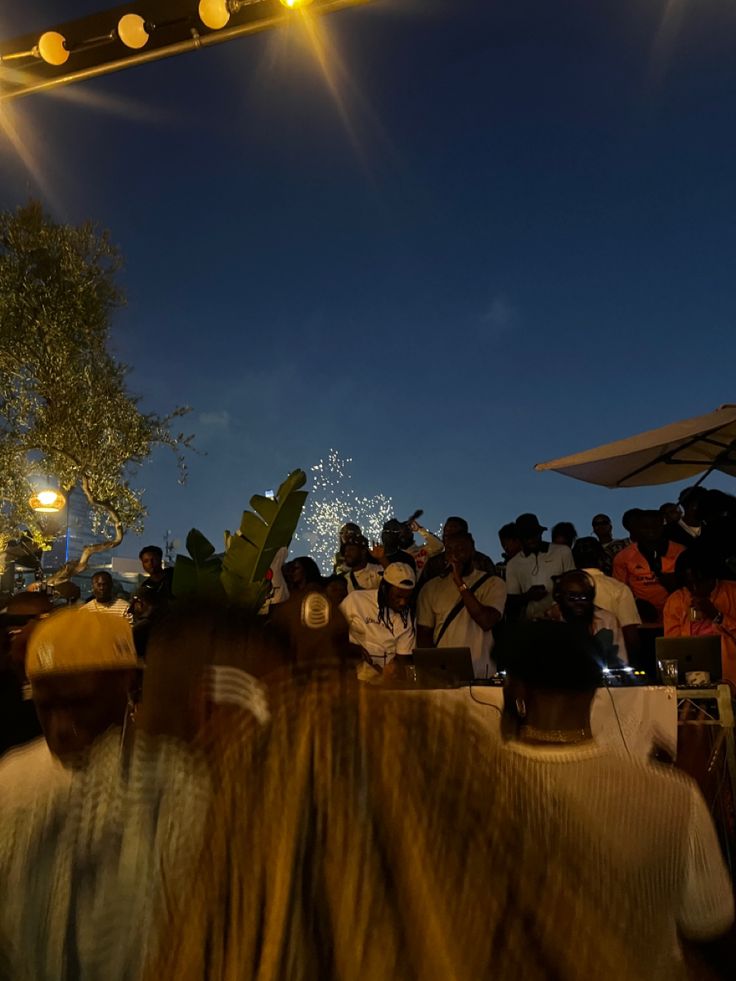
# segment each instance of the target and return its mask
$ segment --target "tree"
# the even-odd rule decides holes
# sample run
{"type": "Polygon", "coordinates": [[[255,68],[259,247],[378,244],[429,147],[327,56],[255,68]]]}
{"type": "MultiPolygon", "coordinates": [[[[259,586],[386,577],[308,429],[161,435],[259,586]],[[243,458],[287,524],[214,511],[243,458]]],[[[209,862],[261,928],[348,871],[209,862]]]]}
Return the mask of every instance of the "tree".
{"type": "Polygon", "coordinates": [[[116,280],[122,260],[108,235],[88,223],[78,227],[53,223],[38,203],[32,202],[14,212],[0,212],[0,547],[25,530],[38,542],[46,537],[46,528],[28,505],[35,475],[53,475],[66,492],[79,486],[90,506],[99,538],[50,578],[56,583],[84,570],[93,554],[119,546],[127,530],[140,531],[146,511],[139,491],[131,485],[137,471],[156,446],[167,446],[175,452],[182,481],[187,476],[183,453],[192,438],[172,431],[173,422],[189,410],[179,407],[165,417],[142,411],[127,387],[128,366],[116,360],[110,349],[112,316],[125,300],[116,280]]]}

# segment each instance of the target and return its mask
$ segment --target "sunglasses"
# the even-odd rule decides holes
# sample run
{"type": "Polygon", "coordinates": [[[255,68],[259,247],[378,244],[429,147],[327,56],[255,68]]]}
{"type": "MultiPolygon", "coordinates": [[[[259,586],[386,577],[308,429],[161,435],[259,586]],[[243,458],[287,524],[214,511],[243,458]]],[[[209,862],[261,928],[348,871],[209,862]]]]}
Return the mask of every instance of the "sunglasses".
{"type": "Polygon", "coordinates": [[[562,595],[567,601],[578,602],[591,602],[594,598],[593,594],[589,593],[579,593],[567,592],[562,595]]]}

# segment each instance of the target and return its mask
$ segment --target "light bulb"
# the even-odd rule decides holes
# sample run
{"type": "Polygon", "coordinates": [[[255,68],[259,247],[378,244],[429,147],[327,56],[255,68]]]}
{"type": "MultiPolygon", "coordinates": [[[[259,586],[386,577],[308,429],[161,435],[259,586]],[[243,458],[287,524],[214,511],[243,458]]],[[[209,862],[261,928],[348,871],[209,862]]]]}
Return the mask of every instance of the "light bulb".
{"type": "Polygon", "coordinates": [[[38,54],[46,63],[55,66],[60,66],[66,63],[70,53],[66,46],[66,40],[59,32],[50,31],[43,34],[40,38],[38,44],[38,54]]]}
{"type": "Polygon", "coordinates": [[[140,49],[144,47],[150,38],[150,34],[145,22],[144,18],[137,14],[130,13],[123,16],[118,23],[117,32],[121,42],[127,47],[134,49],[140,49]]]}
{"type": "Polygon", "coordinates": [[[230,19],[230,13],[226,0],[200,0],[198,10],[200,19],[205,26],[213,30],[218,30],[226,26],[230,19]]]}
{"type": "Polygon", "coordinates": [[[311,0],[281,0],[281,3],[286,7],[290,9],[294,9],[307,6],[313,1],[311,0]]]}
{"type": "Polygon", "coordinates": [[[30,507],[35,511],[42,513],[55,513],[60,511],[66,506],[66,500],[63,494],[50,488],[42,490],[30,498],[29,503],[30,507]]]}

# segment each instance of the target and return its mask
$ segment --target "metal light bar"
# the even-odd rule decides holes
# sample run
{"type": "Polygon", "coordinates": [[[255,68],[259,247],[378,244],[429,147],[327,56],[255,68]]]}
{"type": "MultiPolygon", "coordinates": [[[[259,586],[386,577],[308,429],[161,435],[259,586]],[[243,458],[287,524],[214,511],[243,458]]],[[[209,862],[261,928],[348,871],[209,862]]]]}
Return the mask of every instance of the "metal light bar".
{"type": "Polygon", "coordinates": [[[0,102],[6,101],[191,51],[283,25],[302,7],[308,6],[310,14],[324,14],[367,3],[373,0],[221,0],[208,0],[206,7],[198,0],[133,0],[127,4],[30,35],[0,43],[0,102]],[[211,12],[220,5],[224,12],[219,18],[211,12]],[[220,21],[224,26],[220,29],[206,26],[220,21]]]}

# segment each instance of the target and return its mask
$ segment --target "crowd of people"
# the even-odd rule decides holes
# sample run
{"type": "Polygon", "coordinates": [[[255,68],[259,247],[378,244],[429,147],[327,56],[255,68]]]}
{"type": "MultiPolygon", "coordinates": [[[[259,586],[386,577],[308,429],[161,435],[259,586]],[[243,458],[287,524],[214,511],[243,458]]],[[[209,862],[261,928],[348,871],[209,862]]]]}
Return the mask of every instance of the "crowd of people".
{"type": "Polygon", "coordinates": [[[21,594],[4,619],[2,735],[15,747],[0,760],[0,981],[169,981],[416,979],[629,979],[728,978],[734,962],[733,887],[707,805],[693,781],[671,766],[640,760],[598,743],[591,730],[591,705],[607,669],[643,657],[648,632],[722,637],[724,674],[731,670],[736,621],[728,500],[716,515],[699,488],[659,511],[626,512],[627,539],[615,539],[609,516],[596,515],[585,538],[569,523],[554,525],[549,543],[535,514],[523,514],[500,530],[501,563],[478,550],[466,520],[451,515],[438,538],[412,520],[387,522],[379,545],[372,546],[354,523],[341,529],[333,574],[325,576],[308,556],[271,568],[272,601],[257,613],[202,600],[177,602],[175,580],[155,546],[140,553],[146,579],[129,604],[116,602],[107,574],[95,574],[90,601],[55,612],[44,594],[21,594]],[[443,646],[469,649],[477,678],[505,671],[500,735],[460,699],[392,684],[417,650],[443,646]]]}
{"type": "Polygon", "coordinates": [[[681,492],[677,503],[667,502],[657,510],[629,509],[621,516],[626,535],[615,538],[612,518],[602,513],[593,516],[589,535],[580,536],[571,521],[553,525],[549,542],[537,515],[526,512],[499,529],[500,562],[478,550],[465,518],[448,516],[439,538],[413,521],[387,521],[379,544],[372,546],[357,524],[343,525],[332,576],[323,576],[315,560],[304,555],[284,565],[285,596],[307,590],[321,590],[340,607],[349,624],[351,639],[378,674],[387,669],[397,657],[409,656],[418,647],[470,647],[476,678],[487,678],[495,674],[494,644],[508,624],[523,620],[550,619],[566,621],[592,635],[608,668],[631,665],[656,681],[655,643],[658,636],[717,636],[721,638],[722,677],[736,685],[736,497],[694,486],[681,492]]]}

